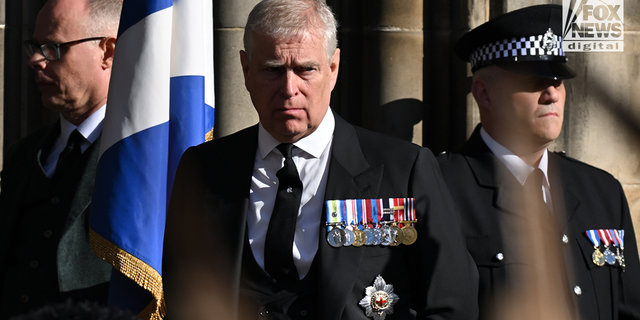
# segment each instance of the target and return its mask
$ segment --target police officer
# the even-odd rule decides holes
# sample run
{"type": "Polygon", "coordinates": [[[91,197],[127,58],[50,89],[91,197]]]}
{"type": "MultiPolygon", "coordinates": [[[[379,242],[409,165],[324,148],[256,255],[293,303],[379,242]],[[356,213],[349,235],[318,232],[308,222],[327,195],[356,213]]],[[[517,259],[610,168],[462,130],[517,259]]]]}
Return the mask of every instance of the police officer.
{"type": "Polygon", "coordinates": [[[634,232],[627,202],[620,183],[607,172],[546,149],[559,136],[562,126],[566,93],[563,80],[573,78],[576,74],[566,65],[567,59],[562,49],[562,7],[557,5],[541,5],[520,9],[495,18],[464,35],[455,46],[455,55],[471,63],[473,74],[471,93],[478,104],[481,122],[458,154],[446,154],[438,158],[445,179],[461,214],[468,248],[479,270],[481,319],[496,318],[540,319],[544,317],[588,319],[640,319],[640,268],[634,232]]]}

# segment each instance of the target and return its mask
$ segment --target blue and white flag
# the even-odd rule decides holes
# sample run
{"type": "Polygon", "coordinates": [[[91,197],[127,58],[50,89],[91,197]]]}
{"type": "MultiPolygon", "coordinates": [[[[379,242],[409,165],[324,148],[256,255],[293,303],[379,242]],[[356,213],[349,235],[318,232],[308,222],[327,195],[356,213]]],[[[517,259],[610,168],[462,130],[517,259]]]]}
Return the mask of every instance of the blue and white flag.
{"type": "Polygon", "coordinates": [[[176,168],[183,152],[189,147],[205,141],[205,135],[212,135],[214,119],[213,98],[213,47],[212,0],[124,0],[110,84],[90,220],[92,247],[99,256],[113,265],[109,304],[138,313],[141,319],[160,319],[165,315],[162,282],[162,254],[166,212],[176,168]]]}

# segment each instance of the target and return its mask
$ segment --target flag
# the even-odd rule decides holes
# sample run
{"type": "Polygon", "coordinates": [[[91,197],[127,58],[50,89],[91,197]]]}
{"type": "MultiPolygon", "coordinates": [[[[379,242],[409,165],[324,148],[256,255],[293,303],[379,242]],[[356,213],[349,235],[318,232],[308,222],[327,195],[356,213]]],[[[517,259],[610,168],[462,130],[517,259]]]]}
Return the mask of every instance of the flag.
{"type": "Polygon", "coordinates": [[[165,313],[162,283],[162,250],[166,213],[176,168],[182,154],[188,147],[205,141],[205,135],[212,136],[214,116],[213,101],[213,59],[212,0],[124,0],[117,40],[101,141],[100,155],[89,222],[92,249],[102,258],[114,266],[110,287],[109,304],[135,312],[143,319],[161,319],[165,313]]]}

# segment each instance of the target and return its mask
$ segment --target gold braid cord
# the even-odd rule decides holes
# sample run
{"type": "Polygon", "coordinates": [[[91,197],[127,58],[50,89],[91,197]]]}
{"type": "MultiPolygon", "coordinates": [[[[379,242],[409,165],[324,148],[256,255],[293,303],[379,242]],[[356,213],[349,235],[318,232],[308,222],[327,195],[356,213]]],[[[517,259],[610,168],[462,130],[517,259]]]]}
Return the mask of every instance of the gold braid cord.
{"type": "Polygon", "coordinates": [[[158,272],[150,266],[133,255],[118,247],[102,237],[94,231],[90,229],[90,239],[91,247],[98,256],[112,265],[120,272],[148,291],[153,295],[154,299],[138,316],[141,320],[162,320],[166,313],[166,309],[164,301],[163,291],[162,278],[158,272]]]}

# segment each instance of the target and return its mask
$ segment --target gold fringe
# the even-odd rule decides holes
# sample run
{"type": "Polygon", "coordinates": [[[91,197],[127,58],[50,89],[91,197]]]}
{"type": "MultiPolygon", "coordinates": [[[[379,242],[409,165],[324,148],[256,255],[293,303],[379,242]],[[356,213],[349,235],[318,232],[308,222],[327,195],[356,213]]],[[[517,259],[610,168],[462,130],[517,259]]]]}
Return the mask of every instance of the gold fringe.
{"type": "Polygon", "coordinates": [[[164,300],[162,278],[158,272],[150,266],[133,255],[118,247],[102,237],[90,228],[90,244],[95,253],[102,259],[113,265],[116,270],[120,272],[135,282],[153,295],[154,299],[138,316],[141,320],[162,320],[166,314],[166,309],[164,300]]]}
{"type": "Polygon", "coordinates": [[[205,142],[207,142],[213,140],[214,136],[214,127],[212,127],[212,129],[208,132],[205,134],[205,142]]]}

